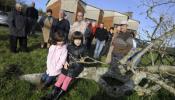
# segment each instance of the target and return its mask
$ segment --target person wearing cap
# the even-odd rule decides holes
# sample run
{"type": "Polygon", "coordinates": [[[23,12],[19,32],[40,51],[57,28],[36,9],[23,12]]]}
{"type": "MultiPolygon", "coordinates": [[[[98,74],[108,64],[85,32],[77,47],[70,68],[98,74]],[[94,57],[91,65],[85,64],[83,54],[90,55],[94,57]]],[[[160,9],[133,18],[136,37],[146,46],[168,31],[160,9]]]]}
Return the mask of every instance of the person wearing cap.
{"type": "MultiPolygon", "coordinates": [[[[133,38],[129,31],[127,29],[127,25],[128,27],[127,21],[123,21],[122,23],[121,21],[121,31],[113,40],[112,44],[114,47],[112,53],[112,60],[110,68],[117,74],[121,75],[121,76],[125,74],[125,71],[123,69],[125,68],[119,68],[118,65],[119,60],[120,60],[125,56],[126,56],[131,49],[132,49],[133,45],[133,38]]],[[[122,79],[121,81],[123,81],[122,79]]]]}
{"type": "Polygon", "coordinates": [[[129,31],[127,29],[128,25],[126,21],[122,22],[121,23],[121,30],[117,36],[113,38],[112,44],[114,47],[112,53],[112,59],[109,69],[110,70],[106,73],[104,74],[107,75],[113,73],[117,76],[116,79],[124,85],[120,85],[123,87],[123,91],[124,91],[125,95],[130,95],[132,93],[134,85],[133,81],[129,78],[131,78],[133,74],[131,71],[127,70],[126,70],[125,66],[121,66],[119,61],[128,54],[128,52],[132,49],[133,45],[133,38],[129,31]],[[125,84],[130,83],[132,84],[129,87],[125,84]],[[128,89],[124,89],[125,87],[128,89]]]}
{"type": "Polygon", "coordinates": [[[41,48],[47,47],[48,49],[50,47],[50,43],[49,43],[52,38],[53,35],[50,34],[52,34],[56,31],[55,30],[57,24],[57,20],[53,17],[52,16],[52,10],[51,9],[47,9],[46,14],[46,16],[43,16],[39,22],[40,26],[41,25],[43,33],[43,42],[45,42],[41,44],[41,48]]]}
{"type": "Polygon", "coordinates": [[[35,34],[35,30],[37,25],[38,13],[38,11],[35,7],[35,2],[32,2],[31,6],[27,8],[26,12],[27,22],[27,27],[28,27],[26,31],[27,31],[28,34],[35,34]]]}
{"type": "Polygon", "coordinates": [[[65,36],[66,40],[67,42],[68,40],[68,36],[70,29],[70,24],[68,20],[66,19],[65,18],[66,15],[64,10],[60,10],[59,13],[59,17],[58,22],[56,26],[56,30],[59,30],[63,32],[65,36]]]}
{"type": "Polygon", "coordinates": [[[22,5],[18,3],[15,5],[15,9],[10,12],[8,18],[8,23],[10,31],[10,48],[11,52],[15,53],[19,50],[17,50],[17,44],[19,40],[20,51],[25,51],[23,52],[27,51],[27,35],[25,31],[26,27],[25,28],[26,22],[26,18],[22,12],[22,5]]]}
{"type": "Polygon", "coordinates": [[[121,30],[119,34],[114,38],[113,43],[114,48],[113,51],[113,55],[117,55],[119,59],[120,59],[127,55],[128,52],[132,49],[133,45],[133,38],[131,34],[127,29],[128,25],[127,21],[122,21],[121,24],[121,30]]]}

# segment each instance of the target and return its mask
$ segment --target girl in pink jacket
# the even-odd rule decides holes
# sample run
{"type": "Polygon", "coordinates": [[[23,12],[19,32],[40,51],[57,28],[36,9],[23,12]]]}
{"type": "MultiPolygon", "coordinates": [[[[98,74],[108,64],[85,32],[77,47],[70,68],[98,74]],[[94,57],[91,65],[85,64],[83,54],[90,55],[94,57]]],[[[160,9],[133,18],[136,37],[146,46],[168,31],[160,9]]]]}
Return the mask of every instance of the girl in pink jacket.
{"type": "Polygon", "coordinates": [[[41,79],[41,83],[43,83],[43,84],[42,88],[47,87],[49,87],[55,80],[57,76],[61,73],[61,69],[62,69],[64,64],[65,64],[67,56],[67,46],[65,42],[65,38],[63,33],[58,31],[59,32],[57,32],[53,34],[51,46],[50,46],[47,58],[47,68],[46,72],[42,75],[41,79]]]}

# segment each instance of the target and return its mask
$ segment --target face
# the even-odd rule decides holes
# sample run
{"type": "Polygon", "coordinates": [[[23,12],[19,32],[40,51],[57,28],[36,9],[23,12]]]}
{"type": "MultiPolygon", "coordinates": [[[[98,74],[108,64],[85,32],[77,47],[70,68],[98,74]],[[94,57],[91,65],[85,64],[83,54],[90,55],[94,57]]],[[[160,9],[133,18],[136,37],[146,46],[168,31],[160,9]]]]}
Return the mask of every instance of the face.
{"type": "Polygon", "coordinates": [[[33,7],[35,7],[35,3],[33,1],[32,6],[33,7]]]}
{"type": "Polygon", "coordinates": [[[100,28],[104,28],[104,24],[100,24],[100,28]]]}
{"type": "Polygon", "coordinates": [[[122,25],[121,27],[121,31],[124,32],[128,31],[127,30],[127,25],[122,25]]]}
{"type": "Polygon", "coordinates": [[[87,26],[91,24],[91,22],[90,21],[86,21],[87,26]]]}
{"type": "Polygon", "coordinates": [[[92,22],[92,27],[96,27],[96,22],[92,22]]]}
{"type": "Polygon", "coordinates": [[[81,44],[81,39],[74,39],[74,43],[76,46],[80,46],[81,44]]]}
{"type": "Polygon", "coordinates": [[[112,29],[110,29],[110,32],[113,33],[115,31],[112,29]]]}
{"type": "Polygon", "coordinates": [[[83,19],[83,14],[80,12],[78,12],[77,16],[77,20],[80,21],[84,20],[83,19]]]}
{"type": "Polygon", "coordinates": [[[17,6],[16,9],[17,11],[21,12],[22,10],[22,6],[17,6]]]}
{"type": "Polygon", "coordinates": [[[63,45],[64,42],[62,40],[61,42],[57,42],[57,45],[63,45]]]}
{"type": "Polygon", "coordinates": [[[115,32],[120,32],[121,30],[121,26],[118,26],[115,28],[115,32]]]}
{"type": "Polygon", "coordinates": [[[47,16],[51,16],[53,14],[51,12],[47,12],[47,16]]]}
{"type": "Polygon", "coordinates": [[[64,18],[64,12],[62,11],[60,11],[59,16],[59,18],[64,18]]]}

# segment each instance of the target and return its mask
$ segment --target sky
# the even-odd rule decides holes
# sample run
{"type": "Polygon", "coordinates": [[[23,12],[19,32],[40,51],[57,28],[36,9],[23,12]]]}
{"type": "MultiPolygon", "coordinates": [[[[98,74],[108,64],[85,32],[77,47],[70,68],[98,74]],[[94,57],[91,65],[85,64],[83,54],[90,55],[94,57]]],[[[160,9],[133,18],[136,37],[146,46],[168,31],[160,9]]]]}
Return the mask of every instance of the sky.
{"type": "MultiPolygon", "coordinates": [[[[142,39],[146,39],[147,37],[144,35],[143,30],[148,30],[150,33],[152,30],[152,28],[154,24],[153,22],[146,18],[146,12],[145,14],[146,8],[142,6],[141,7],[137,7],[142,4],[141,1],[142,0],[84,0],[85,2],[89,4],[105,10],[114,10],[120,12],[131,12],[129,11],[133,12],[133,19],[137,20],[141,23],[140,24],[138,32],[142,35],[140,35],[142,39]]],[[[48,0],[25,0],[27,4],[29,4],[33,1],[35,1],[36,5],[36,8],[41,9],[43,9],[45,12],[46,6],[46,4],[48,0]]],[[[158,16],[160,12],[166,12],[166,10],[162,8],[157,8],[158,13],[155,13],[155,16],[158,16]]],[[[174,17],[175,20],[175,9],[173,8],[174,9],[170,9],[170,10],[172,13],[174,17]]]]}

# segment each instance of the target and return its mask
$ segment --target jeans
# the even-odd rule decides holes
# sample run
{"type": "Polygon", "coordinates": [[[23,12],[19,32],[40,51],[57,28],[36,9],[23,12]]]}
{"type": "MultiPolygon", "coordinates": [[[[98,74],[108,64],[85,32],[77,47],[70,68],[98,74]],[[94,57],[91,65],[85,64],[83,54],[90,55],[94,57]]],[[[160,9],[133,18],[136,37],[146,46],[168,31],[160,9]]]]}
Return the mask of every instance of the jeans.
{"type": "Polygon", "coordinates": [[[106,55],[108,52],[111,44],[111,40],[109,40],[106,42],[101,54],[104,55],[106,55]]]}
{"type": "Polygon", "coordinates": [[[41,82],[43,82],[45,87],[48,87],[55,82],[57,76],[49,76],[48,74],[44,73],[41,78],[41,82]]]}
{"type": "Polygon", "coordinates": [[[104,45],[105,45],[105,40],[103,41],[101,41],[97,39],[96,42],[96,46],[94,54],[94,58],[99,58],[99,57],[104,45]]]}

